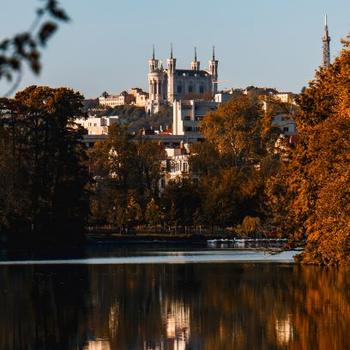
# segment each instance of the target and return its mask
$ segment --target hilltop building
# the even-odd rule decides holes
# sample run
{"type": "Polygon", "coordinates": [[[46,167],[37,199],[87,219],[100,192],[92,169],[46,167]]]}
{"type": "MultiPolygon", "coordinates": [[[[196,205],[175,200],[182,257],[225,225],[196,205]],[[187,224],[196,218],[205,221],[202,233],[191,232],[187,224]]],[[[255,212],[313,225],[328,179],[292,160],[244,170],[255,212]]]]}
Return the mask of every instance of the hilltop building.
{"type": "Polygon", "coordinates": [[[82,118],[78,119],[75,120],[75,123],[80,125],[87,130],[87,134],[90,135],[108,135],[108,131],[109,127],[118,123],[118,116],[102,117],[91,117],[91,116],[86,119],[82,118]]]}
{"type": "Polygon", "coordinates": [[[134,96],[135,100],[134,102],[135,106],[140,107],[145,107],[148,99],[149,98],[149,94],[141,89],[142,88],[132,88],[129,90],[129,94],[133,96],[134,96]]]}
{"type": "Polygon", "coordinates": [[[149,84],[149,99],[146,106],[146,111],[150,114],[158,112],[159,108],[162,104],[173,104],[175,100],[195,98],[201,99],[205,97],[211,98],[217,91],[218,87],[218,61],[215,56],[215,48],[213,47],[212,57],[209,61],[209,65],[207,70],[200,70],[200,62],[197,57],[197,53],[196,48],[194,54],[194,60],[192,61],[190,69],[178,69],[176,65],[176,59],[173,54],[173,49],[171,48],[170,56],[167,60],[167,68],[163,68],[163,66],[155,56],[154,48],[152,57],[149,61],[148,86],[149,84]]]}
{"type": "Polygon", "coordinates": [[[135,105],[139,107],[145,107],[148,97],[148,93],[139,88],[131,88],[130,91],[123,91],[118,95],[111,95],[105,92],[98,98],[99,104],[102,106],[109,107],[113,108],[117,106],[130,105],[135,105]]]}

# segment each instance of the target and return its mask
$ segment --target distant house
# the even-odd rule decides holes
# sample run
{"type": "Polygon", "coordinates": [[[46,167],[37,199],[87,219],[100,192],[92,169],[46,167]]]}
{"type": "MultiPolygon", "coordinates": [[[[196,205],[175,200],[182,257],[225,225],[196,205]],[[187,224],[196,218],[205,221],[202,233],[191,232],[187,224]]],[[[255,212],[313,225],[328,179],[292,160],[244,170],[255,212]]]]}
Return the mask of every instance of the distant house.
{"type": "Polygon", "coordinates": [[[294,121],[290,115],[286,114],[279,114],[274,116],[273,115],[271,125],[277,127],[279,127],[281,131],[281,134],[288,136],[293,136],[297,134],[297,130],[295,121],[294,121]]]}
{"type": "Polygon", "coordinates": [[[90,117],[86,119],[77,119],[75,122],[83,127],[87,130],[87,134],[90,135],[107,135],[108,133],[108,129],[110,126],[118,123],[118,116],[111,116],[109,117],[90,117]]]}
{"type": "Polygon", "coordinates": [[[127,91],[123,91],[118,95],[109,95],[108,93],[104,93],[103,95],[99,97],[99,103],[100,105],[113,108],[117,106],[121,106],[134,103],[136,99],[133,95],[128,93],[127,91]]]}

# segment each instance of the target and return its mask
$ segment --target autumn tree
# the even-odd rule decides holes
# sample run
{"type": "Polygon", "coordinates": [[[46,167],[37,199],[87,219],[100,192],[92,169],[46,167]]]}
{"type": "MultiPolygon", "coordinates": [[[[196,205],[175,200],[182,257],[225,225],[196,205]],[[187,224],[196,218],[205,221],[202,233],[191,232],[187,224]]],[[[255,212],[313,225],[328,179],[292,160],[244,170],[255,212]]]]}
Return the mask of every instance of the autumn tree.
{"type": "Polygon", "coordinates": [[[83,96],[72,90],[64,88],[55,89],[46,87],[31,86],[16,94],[14,99],[0,99],[0,129],[2,134],[0,160],[1,173],[0,204],[0,223],[2,230],[13,233],[18,232],[29,234],[33,237],[42,237],[43,239],[77,237],[82,232],[87,214],[87,194],[84,188],[89,180],[87,168],[85,164],[86,160],[85,149],[81,141],[82,130],[74,124],[74,119],[82,115],[81,111],[83,96]]]}
{"type": "Polygon", "coordinates": [[[349,263],[350,243],[350,138],[350,47],[349,41],[343,41],[344,47],[339,57],[328,67],[319,68],[315,78],[303,92],[299,99],[300,112],[296,116],[299,133],[298,142],[291,159],[281,170],[272,187],[271,198],[273,203],[284,207],[285,217],[281,224],[294,240],[306,240],[305,250],[301,257],[301,261],[324,264],[349,263]]]}

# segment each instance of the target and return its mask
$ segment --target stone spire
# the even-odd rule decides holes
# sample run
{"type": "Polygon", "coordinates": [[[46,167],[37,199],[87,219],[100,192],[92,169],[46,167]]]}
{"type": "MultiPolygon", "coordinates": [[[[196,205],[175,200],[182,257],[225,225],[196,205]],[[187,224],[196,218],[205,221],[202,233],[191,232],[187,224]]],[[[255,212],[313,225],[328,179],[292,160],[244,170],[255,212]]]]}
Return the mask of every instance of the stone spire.
{"type": "Polygon", "coordinates": [[[158,68],[158,61],[155,57],[155,47],[153,44],[152,51],[152,57],[149,61],[149,73],[155,72],[158,68]]]}
{"type": "Polygon", "coordinates": [[[331,38],[330,38],[328,30],[327,15],[325,15],[325,19],[324,32],[322,37],[323,47],[323,66],[326,67],[330,65],[330,44],[331,38]]]}
{"type": "Polygon", "coordinates": [[[170,53],[170,58],[168,58],[167,62],[168,68],[168,72],[170,75],[174,74],[174,73],[176,69],[176,59],[174,58],[173,51],[173,45],[171,42],[170,53]]]}
{"type": "Polygon", "coordinates": [[[200,63],[197,59],[197,49],[198,48],[194,47],[194,59],[191,64],[191,69],[194,70],[199,71],[200,69],[200,63]]]}
{"type": "Polygon", "coordinates": [[[211,74],[212,78],[212,87],[214,95],[216,92],[217,94],[218,86],[218,60],[216,59],[215,52],[215,46],[213,46],[212,53],[212,58],[213,59],[209,60],[209,73],[211,74]]]}

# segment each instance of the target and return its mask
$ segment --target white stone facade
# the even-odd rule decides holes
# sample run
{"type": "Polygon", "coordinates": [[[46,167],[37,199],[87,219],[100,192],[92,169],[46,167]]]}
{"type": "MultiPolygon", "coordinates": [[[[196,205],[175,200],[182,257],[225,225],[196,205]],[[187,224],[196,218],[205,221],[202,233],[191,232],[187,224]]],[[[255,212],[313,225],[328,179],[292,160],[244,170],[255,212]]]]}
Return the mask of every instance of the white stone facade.
{"type": "Polygon", "coordinates": [[[211,60],[209,60],[209,65],[207,70],[200,70],[200,63],[197,59],[197,54],[195,51],[195,56],[190,69],[178,69],[176,66],[176,60],[171,49],[170,58],[167,59],[167,69],[163,68],[163,66],[155,56],[153,51],[153,56],[149,61],[148,86],[149,84],[149,100],[146,109],[151,115],[155,109],[160,109],[153,107],[166,103],[172,104],[176,100],[192,98],[211,97],[217,92],[218,86],[218,61],[215,57],[215,52],[213,49],[213,55],[211,60]]]}
{"type": "Polygon", "coordinates": [[[200,136],[200,122],[207,113],[214,111],[217,107],[217,103],[213,101],[187,100],[189,101],[174,101],[173,106],[173,135],[183,135],[200,136]]]}
{"type": "Polygon", "coordinates": [[[114,125],[118,123],[118,116],[112,116],[110,117],[90,117],[86,119],[79,119],[75,120],[75,123],[80,125],[86,129],[88,133],[88,135],[107,135],[108,133],[108,128],[112,125],[114,125]]]}
{"type": "Polygon", "coordinates": [[[272,121],[271,125],[274,126],[279,127],[281,131],[281,134],[288,136],[293,136],[297,134],[297,130],[295,121],[290,117],[292,116],[285,114],[280,114],[272,117],[272,121]]]}

